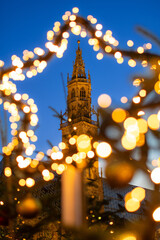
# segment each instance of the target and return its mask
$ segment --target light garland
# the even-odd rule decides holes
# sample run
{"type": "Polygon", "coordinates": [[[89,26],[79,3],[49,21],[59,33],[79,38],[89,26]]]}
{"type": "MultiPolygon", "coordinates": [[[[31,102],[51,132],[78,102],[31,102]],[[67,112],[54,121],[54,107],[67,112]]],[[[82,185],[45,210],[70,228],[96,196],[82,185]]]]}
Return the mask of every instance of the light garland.
{"type": "MultiPolygon", "coordinates": [[[[137,87],[143,84],[144,86],[132,100],[133,112],[128,109],[118,108],[112,110],[112,121],[123,128],[123,134],[120,139],[121,145],[125,151],[124,156],[127,152],[131,152],[138,147],[145,147],[145,139],[149,130],[154,131],[159,130],[160,124],[160,111],[158,110],[154,113],[146,117],[145,112],[140,108],[146,96],[153,91],[160,95],[160,72],[159,74],[160,59],[159,55],[147,52],[153,47],[150,43],[138,47],[136,51],[132,50],[123,50],[118,47],[119,43],[113,35],[111,30],[107,30],[103,35],[103,26],[97,22],[97,19],[90,15],[86,19],[77,15],[79,9],[75,7],[71,12],[67,11],[62,17],[64,22],[62,26],[60,22],[55,22],[53,29],[47,32],[47,41],[44,49],[37,47],[32,51],[24,50],[22,59],[15,55],[11,57],[12,63],[12,67],[6,68],[4,62],[0,59],[0,104],[3,104],[3,108],[11,115],[9,119],[10,123],[12,139],[2,150],[5,158],[14,155],[13,162],[15,162],[19,171],[27,170],[27,168],[35,169],[35,171],[39,171],[45,181],[53,180],[54,176],[53,171],[60,175],[64,172],[68,165],[72,164],[78,168],[86,168],[86,159],[93,159],[96,154],[103,158],[111,158],[115,153],[116,148],[109,138],[107,142],[91,143],[90,137],[86,135],[74,136],[68,140],[68,146],[65,143],[60,143],[59,148],[54,146],[45,153],[39,151],[34,159],[31,157],[36,148],[34,144],[37,140],[34,130],[38,123],[37,106],[32,98],[31,100],[27,94],[20,95],[17,91],[16,86],[10,79],[17,81],[23,81],[26,77],[31,78],[42,72],[47,66],[47,62],[53,57],[62,58],[65,51],[67,50],[68,40],[71,33],[82,38],[89,37],[88,44],[92,46],[98,60],[103,59],[104,55],[111,55],[116,59],[117,63],[122,64],[126,56],[128,59],[128,65],[133,68],[140,62],[142,66],[150,68],[156,76],[156,80],[149,89],[145,88],[146,84],[143,78],[134,78],[133,85],[137,87]],[[76,150],[72,155],[64,155],[63,151],[75,146],[76,150]],[[48,162],[43,161],[47,158],[48,162]]],[[[132,212],[138,210],[143,199],[137,199],[133,193],[135,190],[125,196],[125,206],[128,211],[132,212]]],[[[17,181],[21,187],[26,186],[30,188],[36,184],[35,179],[24,175],[17,181]]],[[[100,106],[105,108],[111,106],[111,99],[107,94],[107,102],[103,103],[103,98],[98,100],[100,106]]],[[[159,185],[159,177],[157,181],[156,171],[159,171],[159,165],[151,174],[151,178],[154,183],[159,185]]],[[[5,166],[4,171],[5,176],[8,178],[12,175],[12,170],[10,166],[5,166]]],[[[153,214],[154,221],[159,221],[159,208],[153,214]]],[[[130,48],[134,46],[133,40],[128,40],[127,44],[130,48]]],[[[129,104],[126,97],[122,97],[120,102],[129,104]]],[[[151,108],[154,106],[157,109],[158,104],[154,103],[153,105],[147,105],[146,108],[151,108]]],[[[145,191],[141,189],[140,195],[145,191]]],[[[144,104],[143,110],[146,109],[144,104]]],[[[127,178],[131,179],[132,175],[127,178]]],[[[119,165],[115,162],[115,166],[119,165]]]]}

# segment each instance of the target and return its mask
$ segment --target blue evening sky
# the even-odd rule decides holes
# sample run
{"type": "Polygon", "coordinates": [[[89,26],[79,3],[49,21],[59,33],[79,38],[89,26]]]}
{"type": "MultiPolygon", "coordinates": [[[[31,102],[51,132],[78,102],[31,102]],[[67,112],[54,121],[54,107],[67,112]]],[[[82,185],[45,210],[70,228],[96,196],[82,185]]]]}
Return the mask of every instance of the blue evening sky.
{"type": "MultiPolygon", "coordinates": [[[[52,29],[55,21],[62,21],[62,16],[67,10],[71,11],[73,7],[77,6],[80,10],[79,15],[86,17],[91,14],[98,19],[98,23],[103,24],[103,32],[109,29],[113,32],[113,36],[120,42],[119,47],[127,49],[127,42],[130,38],[135,42],[134,49],[150,41],[136,32],[136,26],[141,26],[149,30],[160,37],[160,20],[159,18],[160,0],[136,0],[132,1],[124,0],[112,0],[114,1],[101,0],[97,1],[85,0],[56,1],[52,0],[19,0],[13,1],[11,0],[1,1],[1,7],[0,22],[1,26],[0,49],[0,59],[4,61],[8,67],[11,63],[11,56],[15,54],[22,58],[22,53],[25,49],[33,51],[36,46],[45,49],[46,37],[47,31],[52,29]]],[[[99,61],[96,58],[96,54],[88,44],[88,37],[83,39],[71,34],[69,41],[68,48],[61,59],[54,58],[48,64],[47,68],[40,74],[30,79],[25,78],[25,81],[17,83],[17,88],[19,93],[28,93],[30,97],[34,99],[39,109],[38,115],[39,119],[39,127],[36,133],[38,137],[37,150],[41,150],[45,152],[49,147],[46,141],[48,139],[56,146],[61,140],[61,133],[59,130],[59,120],[52,117],[52,112],[47,106],[52,106],[59,111],[61,110],[65,111],[65,101],[61,75],[62,71],[66,85],[67,79],[67,73],[72,74],[73,64],[75,57],[75,52],[77,48],[77,40],[80,39],[81,43],[82,53],[86,68],[86,72],[90,69],[92,88],[92,104],[97,106],[97,99],[100,94],[107,93],[112,97],[113,105],[118,105],[122,96],[132,97],[136,90],[132,85],[130,80],[135,73],[138,74],[142,68],[139,66],[133,69],[128,66],[126,58],[123,64],[119,65],[113,57],[105,56],[103,60],[99,61]]],[[[158,48],[154,46],[152,51],[157,52],[158,48]]],[[[147,73],[147,69],[142,71],[147,73]]]]}

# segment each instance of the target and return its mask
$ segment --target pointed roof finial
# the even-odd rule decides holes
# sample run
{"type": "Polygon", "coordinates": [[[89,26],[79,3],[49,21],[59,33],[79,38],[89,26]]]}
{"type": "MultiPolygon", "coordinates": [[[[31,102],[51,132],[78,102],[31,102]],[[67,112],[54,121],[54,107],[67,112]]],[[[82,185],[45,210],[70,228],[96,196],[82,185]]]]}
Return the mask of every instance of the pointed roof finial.
{"type": "Polygon", "coordinates": [[[77,41],[78,45],[78,50],[80,50],[79,43],[80,45],[80,40],[77,41]]]}
{"type": "Polygon", "coordinates": [[[79,43],[80,45],[80,40],[77,41],[78,45],[78,49],[76,51],[76,57],[73,67],[72,79],[80,77],[86,78],[85,69],[84,60],[83,62],[82,55],[82,50],[80,48],[79,43]]]}

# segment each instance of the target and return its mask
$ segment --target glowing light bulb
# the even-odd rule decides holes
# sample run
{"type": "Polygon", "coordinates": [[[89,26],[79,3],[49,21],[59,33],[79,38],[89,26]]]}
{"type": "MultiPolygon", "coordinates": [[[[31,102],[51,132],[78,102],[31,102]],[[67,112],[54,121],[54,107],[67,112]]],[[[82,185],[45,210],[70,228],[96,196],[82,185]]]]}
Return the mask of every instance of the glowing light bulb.
{"type": "Polygon", "coordinates": [[[100,107],[105,108],[109,107],[111,104],[111,97],[109,95],[105,94],[101,94],[98,98],[98,104],[100,107]]]}
{"type": "Polygon", "coordinates": [[[96,149],[96,152],[99,157],[104,158],[108,157],[111,153],[112,152],[112,148],[111,148],[110,144],[109,144],[106,142],[103,142],[99,143],[96,149]]]}
{"type": "Polygon", "coordinates": [[[155,209],[152,215],[152,216],[154,220],[154,221],[159,222],[160,222],[160,207],[159,207],[155,209]]]}

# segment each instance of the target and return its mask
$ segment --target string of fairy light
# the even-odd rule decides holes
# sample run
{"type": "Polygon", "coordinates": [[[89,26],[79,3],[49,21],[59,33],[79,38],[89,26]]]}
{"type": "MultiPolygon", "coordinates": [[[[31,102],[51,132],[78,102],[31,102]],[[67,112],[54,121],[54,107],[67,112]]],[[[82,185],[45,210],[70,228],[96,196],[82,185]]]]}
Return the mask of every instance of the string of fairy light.
{"type": "MultiPolygon", "coordinates": [[[[102,158],[107,158],[112,152],[112,146],[106,142],[93,142],[90,137],[84,134],[78,136],[74,136],[69,139],[68,146],[64,143],[60,143],[59,146],[55,146],[47,151],[47,156],[51,161],[51,170],[48,170],[43,163],[43,160],[46,156],[43,152],[39,152],[33,160],[31,157],[36,148],[35,144],[37,137],[34,132],[34,128],[37,126],[38,120],[37,113],[38,109],[33,99],[29,98],[28,94],[22,94],[17,93],[16,85],[10,79],[17,81],[23,81],[26,77],[31,78],[42,72],[47,66],[47,62],[53,57],[62,58],[64,53],[67,49],[70,32],[83,38],[89,37],[88,43],[92,46],[94,51],[97,52],[96,57],[98,60],[102,60],[105,54],[112,55],[116,60],[118,64],[123,64],[125,56],[128,59],[128,66],[135,67],[139,61],[143,67],[147,67],[157,73],[160,65],[160,56],[152,53],[148,52],[152,47],[151,42],[138,47],[136,51],[132,50],[134,45],[132,40],[127,40],[127,45],[131,50],[122,50],[118,47],[119,43],[113,35],[111,30],[107,30],[103,35],[103,24],[97,23],[97,19],[90,15],[85,19],[77,15],[80,9],[73,7],[72,12],[68,11],[62,16],[63,24],[55,21],[53,29],[47,32],[47,41],[45,45],[45,50],[37,46],[32,52],[24,49],[22,59],[14,54],[11,58],[12,62],[12,66],[8,68],[4,68],[4,62],[0,59],[0,74],[1,82],[0,87],[1,95],[0,104],[3,104],[3,108],[8,111],[11,115],[9,119],[10,123],[12,138],[10,143],[2,149],[4,156],[11,156],[13,152],[19,169],[24,169],[28,167],[38,169],[41,173],[45,181],[53,180],[54,176],[52,170],[61,175],[68,164],[76,163],[77,168],[85,168],[85,161],[86,157],[90,159],[94,158],[95,154],[102,158]],[[64,157],[63,150],[73,145],[77,146],[77,152],[71,156],[64,157]]],[[[112,111],[112,118],[115,123],[123,124],[124,132],[121,142],[121,144],[125,150],[132,150],[145,144],[145,136],[149,129],[156,131],[160,126],[160,110],[152,114],[145,118],[145,112],[141,110],[137,110],[137,118],[130,116],[128,112],[122,108],[117,108],[112,111]]],[[[136,211],[139,207],[141,202],[144,198],[138,198],[137,195],[144,195],[144,189],[139,188],[125,196],[126,205],[127,211],[136,211]],[[127,206],[133,206],[133,200],[138,204],[134,209],[127,206]]],[[[98,103],[101,108],[108,108],[111,104],[111,98],[106,94],[102,94],[98,99],[98,103]]],[[[132,103],[138,105],[148,94],[147,90],[141,89],[137,96],[133,97],[132,103]]],[[[22,186],[33,187],[36,181],[32,178],[25,179],[21,178],[18,185],[22,186]]],[[[156,184],[160,184],[159,173],[159,165],[151,172],[151,179],[156,184]]],[[[160,95],[160,74],[158,74],[156,81],[153,85],[156,93],[160,95]]],[[[10,166],[6,166],[4,173],[6,177],[12,176],[12,170],[10,166]]],[[[133,86],[139,86],[145,79],[136,78],[133,82],[133,86]]],[[[124,95],[121,99],[121,103],[127,103],[128,99],[124,95]]]]}

